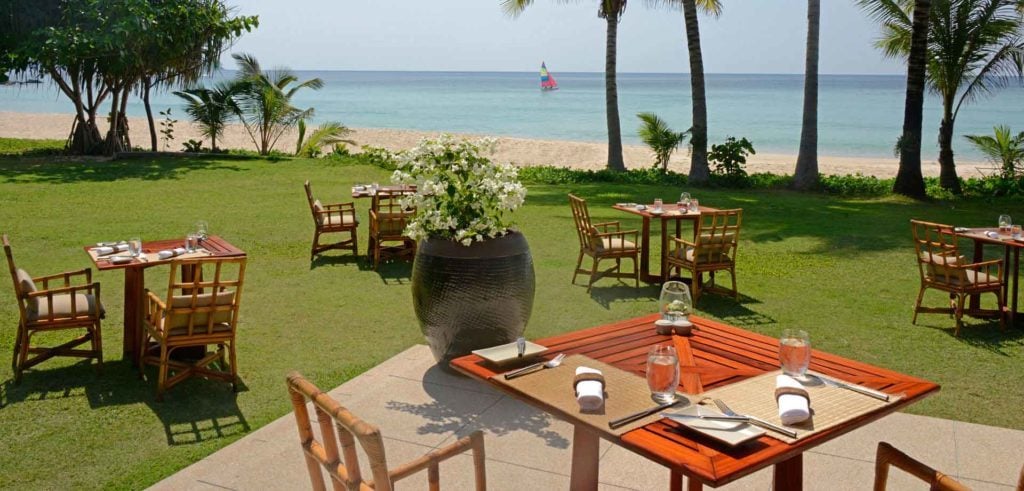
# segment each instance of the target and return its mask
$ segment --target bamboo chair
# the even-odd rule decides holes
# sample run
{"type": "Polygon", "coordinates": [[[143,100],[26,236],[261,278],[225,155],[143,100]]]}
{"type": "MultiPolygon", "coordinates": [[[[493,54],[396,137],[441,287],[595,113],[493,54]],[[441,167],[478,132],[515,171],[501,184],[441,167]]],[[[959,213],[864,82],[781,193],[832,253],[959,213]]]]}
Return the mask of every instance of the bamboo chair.
{"type": "Polygon", "coordinates": [[[486,489],[485,453],[483,433],[478,430],[446,447],[440,448],[394,469],[388,469],[382,435],[379,428],[358,418],[296,371],[287,376],[288,389],[294,409],[298,431],[313,489],[326,490],[322,469],[326,469],[334,489],[392,491],[396,482],[427,469],[429,489],[439,490],[439,463],[469,450],[472,452],[476,490],[482,491],[486,489]],[[356,441],[364,450],[369,462],[372,480],[364,481],[356,450],[356,441]],[[311,401],[320,430],[322,441],[317,441],[312,430],[307,400],[311,401]],[[337,443],[341,442],[341,456],[337,443]]]}
{"type": "Polygon", "coordinates": [[[956,323],[954,336],[958,336],[962,325],[965,299],[970,296],[991,292],[997,296],[998,311],[991,312],[971,312],[977,316],[998,316],[1001,328],[1005,329],[1003,286],[1003,262],[999,259],[970,264],[960,253],[957,241],[958,237],[954,231],[952,226],[916,220],[911,220],[911,224],[920,276],[920,288],[915,305],[912,323],[916,324],[918,313],[944,313],[954,315],[956,323]],[[924,294],[929,287],[950,294],[950,304],[948,308],[921,307],[924,294]]]}
{"type": "Polygon", "coordinates": [[[664,259],[671,269],[675,269],[679,275],[684,270],[689,271],[692,279],[691,286],[694,304],[698,301],[702,290],[717,291],[730,294],[738,301],[738,291],[735,270],[735,259],[742,220],[742,209],[731,210],[703,211],[697,221],[695,237],[692,241],[677,237],[673,237],[664,259]],[[714,272],[723,270],[729,272],[732,280],[732,290],[718,289],[714,283],[714,272]],[[711,283],[705,287],[702,283],[703,273],[709,273],[711,283]]]}
{"type": "Polygon", "coordinates": [[[311,250],[311,262],[316,255],[331,249],[351,250],[353,254],[358,255],[357,240],[357,231],[359,223],[357,219],[354,203],[341,203],[324,205],[318,200],[313,197],[310,183],[307,179],[304,185],[308,203],[314,222],[314,235],[311,250]],[[334,243],[320,243],[321,234],[348,233],[348,238],[334,243]]]}
{"type": "Polygon", "coordinates": [[[639,288],[638,249],[638,230],[620,230],[620,222],[616,221],[593,224],[590,218],[588,207],[585,200],[569,193],[569,199],[580,246],[578,257],[572,280],[574,285],[578,274],[582,273],[590,276],[587,287],[588,294],[597,280],[604,277],[623,278],[634,278],[635,286],[639,288]],[[631,259],[633,263],[633,273],[621,273],[621,259],[631,259]],[[598,271],[600,261],[614,258],[615,266],[604,271],[598,271]],[[590,271],[581,268],[583,258],[586,254],[593,259],[590,271]]]}
{"type": "MultiPolygon", "coordinates": [[[[929,484],[931,491],[970,491],[970,488],[948,476],[912,458],[886,442],[880,442],[877,448],[875,470],[874,491],[886,491],[890,465],[898,468],[929,484]]],[[[1020,486],[1017,491],[1021,491],[1020,486]]]]}
{"type": "Polygon", "coordinates": [[[5,233],[2,240],[18,303],[20,317],[16,334],[12,364],[15,383],[20,383],[23,371],[56,356],[78,357],[97,360],[96,367],[98,371],[102,369],[101,319],[105,316],[100,300],[100,283],[92,281],[90,268],[34,278],[24,270],[16,267],[8,237],[5,233]],[[53,347],[31,346],[31,337],[38,333],[83,328],[85,333],[68,342],[53,347]],[[82,285],[72,285],[72,278],[82,278],[82,285]],[[76,348],[87,343],[89,349],[76,348]]]}
{"type": "Polygon", "coordinates": [[[372,260],[374,271],[382,260],[393,259],[400,259],[410,261],[414,260],[416,249],[416,242],[404,233],[406,227],[415,214],[415,209],[407,208],[402,205],[401,201],[404,196],[415,193],[412,189],[380,190],[373,196],[371,208],[369,212],[370,222],[370,233],[368,254],[372,260]]]}
{"type": "Polygon", "coordinates": [[[247,258],[219,258],[172,261],[166,299],[161,299],[155,292],[147,291],[147,304],[143,336],[137,356],[140,375],[144,375],[145,364],[158,366],[156,399],[161,401],[166,391],[192,376],[220,379],[231,383],[232,391],[237,389],[236,339],[237,323],[247,258]],[[173,351],[187,347],[202,347],[201,359],[191,361],[172,359],[173,351]],[[206,352],[207,345],[217,345],[217,350],[211,353],[206,352]],[[211,368],[213,362],[219,362],[219,369],[211,368]],[[178,281],[178,269],[182,269],[182,279],[178,281]],[[204,267],[213,273],[203,273],[204,267]]]}

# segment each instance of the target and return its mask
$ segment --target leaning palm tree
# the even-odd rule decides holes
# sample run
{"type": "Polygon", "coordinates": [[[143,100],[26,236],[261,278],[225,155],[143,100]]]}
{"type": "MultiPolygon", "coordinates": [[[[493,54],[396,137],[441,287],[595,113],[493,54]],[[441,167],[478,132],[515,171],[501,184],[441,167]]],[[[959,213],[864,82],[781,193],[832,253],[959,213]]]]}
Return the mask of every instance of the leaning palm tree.
{"type": "Polygon", "coordinates": [[[1020,173],[1024,172],[1024,130],[1013,137],[1010,127],[1004,125],[994,126],[994,135],[964,135],[978,150],[983,153],[995,164],[999,166],[1001,179],[1013,179],[1020,173]]]}
{"type": "MultiPolygon", "coordinates": [[[[606,21],[606,68],[605,72],[606,92],[606,114],[608,134],[608,151],[607,166],[610,170],[624,171],[625,167],[622,152],[622,145],[617,93],[616,70],[617,30],[619,21],[626,8],[627,0],[599,0],[598,16],[606,21]]],[[[529,6],[533,4],[533,0],[501,0],[502,7],[506,14],[514,17],[519,15],[529,6]]]]}
{"type": "Polygon", "coordinates": [[[237,80],[243,87],[237,99],[238,115],[261,156],[269,154],[280,138],[286,131],[297,125],[300,120],[311,118],[314,112],[313,108],[299,109],[292,105],[291,99],[298,90],[305,88],[317,90],[323,87],[322,79],[316,78],[299,82],[297,76],[288,69],[279,69],[271,71],[263,71],[258,62],[253,56],[246,54],[233,54],[232,57],[239,63],[240,71],[237,80]]]}
{"type": "MultiPolygon", "coordinates": [[[[1020,9],[1021,0],[932,0],[927,52],[927,78],[929,87],[942,99],[943,113],[939,131],[940,186],[958,195],[962,191],[956,171],[952,146],[955,120],[963,104],[974,100],[1016,80],[1024,80],[1024,14],[1020,9]]],[[[883,37],[876,44],[886,55],[895,58],[905,58],[910,51],[912,35],[911,11],[914,5],[913,0],[857,0],[883,24],[883,37]]]]}
{"type": "Polygon", "coordinates": [[[819,53],[820,0],[808,0],[808,26],[805,59],[805,72],[802,129],[798,155],[795,171],[793,185],[796,189],[805,190],[815,187],[819,179],[819,171],[817,151],[818,69],[819,53]]]}
{"type": "Polygon", "coordinates": [[[215,84],[211,89],[202,86],[175,92],[173,93],[187,102],[185,111],[200,128],[202,136],[210,138],[212,151],[217,152],[216,139],[222,135],[228,119],[238,113],[239,109],[235,100],[243,88],[243,84],[232,81],[226,81],[215,84]]]}

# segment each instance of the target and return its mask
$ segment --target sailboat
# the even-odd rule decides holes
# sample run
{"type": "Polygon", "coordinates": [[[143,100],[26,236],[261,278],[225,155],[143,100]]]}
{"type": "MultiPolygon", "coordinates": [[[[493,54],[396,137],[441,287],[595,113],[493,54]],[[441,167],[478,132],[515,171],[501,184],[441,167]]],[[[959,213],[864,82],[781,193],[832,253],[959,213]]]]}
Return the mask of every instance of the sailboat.
{"type": "Polygon", "coordinates": [[[541,81],[540,86],[542,91],[550,91],[559,89],[557,83],[552,75],[548,71],[544,62],[542,64],[540,71],[540,75],[541,81]]]}

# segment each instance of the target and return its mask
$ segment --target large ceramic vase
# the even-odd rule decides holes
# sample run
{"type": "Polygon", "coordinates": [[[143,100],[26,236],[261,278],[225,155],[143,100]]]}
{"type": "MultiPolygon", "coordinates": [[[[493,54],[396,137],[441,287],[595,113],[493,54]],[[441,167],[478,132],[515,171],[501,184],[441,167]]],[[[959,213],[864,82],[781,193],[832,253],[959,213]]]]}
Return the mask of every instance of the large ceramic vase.
{"type": "Polygon", "coordinates": [[[419,243],[415,260],[412,279],[414,307],[421,329],[439,365],[446,370],[451,359],[468,354],[473,350],[489,347],[513,341],[523,333],[531,315],[535,289],[535,276],[533,263],[526,238],[520,233],[514,232],[503,236],[465,246],[450,240],[426,239],[419,243]]]}

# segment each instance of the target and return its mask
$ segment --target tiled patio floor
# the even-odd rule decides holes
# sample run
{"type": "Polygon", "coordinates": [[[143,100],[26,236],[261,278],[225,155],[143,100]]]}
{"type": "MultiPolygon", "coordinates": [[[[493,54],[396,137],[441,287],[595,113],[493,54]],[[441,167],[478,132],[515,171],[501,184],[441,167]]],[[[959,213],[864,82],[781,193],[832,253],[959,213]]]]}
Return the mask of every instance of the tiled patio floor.
{"type": "MultiPolygon", "coordinates": [[[[436,367],[427,346],[415,346],[332,391],[331,395],[362,418],[382,427],[389,463],[394,467],[478,429],[485,430],[488,486],[491,490],[567,490],[570,461],[571,426],[473,380],[451,375],[436,367]]],[[[804,459],[805,488],[826,490],[871,489],[875,447],[881,439],[979,490],[1014,489],[1024,457],[1024,431],[898,413],[807,452],[804,459]]],[[[179,490],[184,489],[310,489],[293,417],[291,413],[155,485],[153,489],[179,490]]],[[[604,489],[668,489],[668,470],[603,440],[599,479],[604,489]]],[[[462,455],[441,467],[441,484],[444,489],[460,490],[473,488],[471,459],[462,455]]],[[[770,468],[721,488],[731,490],[770,489],[770,468]]],[[[927,489],[898,471],[892,471],[890,489],[927,489]]],[[[426,473],[399,482],[398,489],[426,489],[426,473]]],[[[287,397],[282,373],[281,398],[287,397]]]]}

